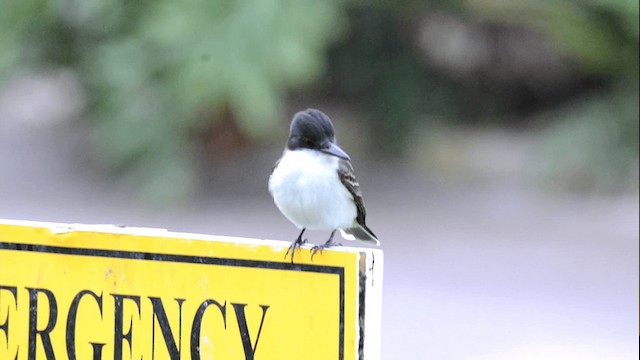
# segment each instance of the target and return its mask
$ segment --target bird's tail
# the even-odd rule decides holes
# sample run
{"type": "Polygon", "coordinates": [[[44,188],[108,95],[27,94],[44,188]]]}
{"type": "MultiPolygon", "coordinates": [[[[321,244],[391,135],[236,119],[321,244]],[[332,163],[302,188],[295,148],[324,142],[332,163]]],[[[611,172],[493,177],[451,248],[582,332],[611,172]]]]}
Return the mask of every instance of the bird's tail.
{"type": "Polygon", "coordinates": [[[377,238],[369,228],[364,225],[357,224],[354,227],[345,229],[340,229],[342,235],[345,239],[349,240],[353,240],[357,239],[367,243],[378,245],[381,244],[377,238]]]}

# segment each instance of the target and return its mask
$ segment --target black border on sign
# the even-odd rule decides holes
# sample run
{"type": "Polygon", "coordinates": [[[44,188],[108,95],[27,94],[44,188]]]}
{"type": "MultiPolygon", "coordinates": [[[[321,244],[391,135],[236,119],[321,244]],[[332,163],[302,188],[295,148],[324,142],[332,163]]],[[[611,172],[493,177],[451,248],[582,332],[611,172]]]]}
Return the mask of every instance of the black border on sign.
{"type": "Polygon", "coordinates": [[[286,262],[265,261],[225,258],[198,256],[129,251],[98,249],[64,247],[49,245],[40,245],[5,242],[0,242],[0,250],[8,250],[47,253],[70,255],[87,256],[153,261],[228,266],[258,268],[293,271],[313,272],[327,274],[334,274],[339,276],[339,289],[340,293],[339,300],[339,360],[344,360],[344,314],[345,292],[345,276],[343,267],[321,265],[299,264],[293,264],[286,262]]]}

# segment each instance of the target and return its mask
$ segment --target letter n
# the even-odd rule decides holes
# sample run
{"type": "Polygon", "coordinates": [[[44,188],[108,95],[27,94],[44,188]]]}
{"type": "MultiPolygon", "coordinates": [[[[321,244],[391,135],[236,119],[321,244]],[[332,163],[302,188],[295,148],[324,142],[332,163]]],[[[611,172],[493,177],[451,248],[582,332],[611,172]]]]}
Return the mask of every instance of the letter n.
{"type": "Polygon", "coordinates": [[[178,344],[177,345],[174,337],[171,331],[170,325],[161,299],[157,297],[149,297],[153,307],[152,324],[152,336],[153,348],[155,351],[155,320],[157,319],[159,325],[171,360],[180,360],[180,356],[182,339],[182,304],[186,299],[175,299],[178,304],[179,312],[178,344]]]}

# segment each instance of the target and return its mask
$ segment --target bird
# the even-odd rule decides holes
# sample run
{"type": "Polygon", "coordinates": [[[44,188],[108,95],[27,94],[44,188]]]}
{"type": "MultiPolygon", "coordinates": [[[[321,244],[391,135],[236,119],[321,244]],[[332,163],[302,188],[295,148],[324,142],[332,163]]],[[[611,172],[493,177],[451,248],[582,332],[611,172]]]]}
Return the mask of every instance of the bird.
{"type": "Polygon", "coordinates": [[[359,184],[356,179],[349,155],[337,145],[334,127],[329,117],[318,109],[306,109],[295,114],[291,121],[289,137],[282,155],[275,164],[269,177],[268,188],[275,204],[282,214],[301,231],[298,236],[285,253],[285,260],[290,252],[292,264],[296,249],[309,241],[302,236],[306,230],[321,230],[330,231],[330,236],[324,244],[313,246],[311,253],[311,260],[318,253],[329,247],[342,245],[333,240],[335,233],[339,230],[343,238],[350,240],[357,239],[369,244],[380,245],[379,240],[365,222],[366,212],[359,184]]]}

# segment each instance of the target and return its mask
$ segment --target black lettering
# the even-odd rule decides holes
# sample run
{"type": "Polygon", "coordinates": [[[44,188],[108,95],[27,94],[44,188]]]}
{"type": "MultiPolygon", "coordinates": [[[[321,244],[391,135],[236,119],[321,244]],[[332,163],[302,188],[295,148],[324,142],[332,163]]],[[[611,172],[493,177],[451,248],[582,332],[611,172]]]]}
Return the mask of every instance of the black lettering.
{"type": "Polygon", "coordinates": [[[105,344],[103,343],[89,343],[92,345],[93,351],[93,360],[101,360],[102,358],[102,349],[105,344]]]}
{"type": "Polygon", "coordinates": [[[195,314],[191,332],[191,360],[200,360],[200,337],[202,325],[202,320],[205,312],[207,308],[211,305],[217,306],[220,311],[222,315],[224,327],[226,330],[226,302],[222,305],[215,300],[211,299],[207,299],[201,304],[195,314]]]}
{"type": "MultiPolygon", "coordinates": [[[[10,292],[13,296],[16,312],[18,307],[17,300],[17,287],[7,286],[0,285],[0,301],[2,298],[2,294],[3,290],[10,292]]],[[[6,337],[7,345],[7,349],[9,345],[9,315],[10,313],[7,306],[7,315],[4,321],[0,325],[0,331],[4,332],[6,337]]],[[[15,357],[17,360],[17,350],[15,357]]]]}
{"type": "Polygon", "coordinates": [[[45,354],[47,359],[55,359],[54,353],[50,337],[50,333],[53,329],[57,320],[57,303],[54,295],[50,290],[37,288],[26,288],[29,293],[29,327],[28,340],[29,344],[28,351],[28,360],[35,360],[36,354],[37,337],[39,336],[43,345],[45,354]],[[44,329],[40,330],[37,329],[38,314],[38,294],[40,293],[44,294],[48,299],[49,311],[49,317],[46,325],[44,329]]]}
{"type": "MultiPolygon", "coordinates": [[[[99,296],[91,290],[82,290],[75,296],[70,305],[66,327],[66,341],[67,353],[69,360],[75,360],[76,358],[75,338],[76,334],[76,321],[78,309],[81,300],[84,296],[89,295],[97,302],[101,317],[102,319],[102,292],[99,296]]],[[[94,352],[94,359],[95,357],[95,350],[94,352]]]]}
{"type": "Polygon", "coordinates": [[[238,323],[246,360],[254,360],[254,355],[257,349],[259,339],[266,314],[269,307],[268,305],[260,305],[262,312],[262,316],[259,328],[254,345],[251,344],[251,340],[248,327],[246,321],[244,309],[247,304],[230,303],[234,309],[238,323]]]}
{"type": "Polygon", "coordinates": [[[133,317],[131,318],[128,332],[124,334],[124,300],[131,300],[137,305],[138,315],[140,316],[140,296],[129,295],[111,294],[113,297],[115,302],[114,311],[115,318],[114,329],[114,360],[122,359],[123,343],[125,339],[129,344],[130,356],[132,356],[133,345],[132,344],[133,322],[133,317]]]}
{"type": "MultiPolygon", "coordinates": [[[[178,360],[180,359],[182,332],[181,330],[182,326],[182,304],[186,299],[175,299],[178,304],[179,312],[179,331],[178,345],[176,345],[175,339],[172,333],[166,313],[161,299],[157,297],[149,297],[153,307],[152,322],[152,343],[155,344],[155,320],[157,319],[159,325],[171,360],[178,360]]],[[[155,345],[152,351],[152,360],[155,355],[155,345]]]]}

